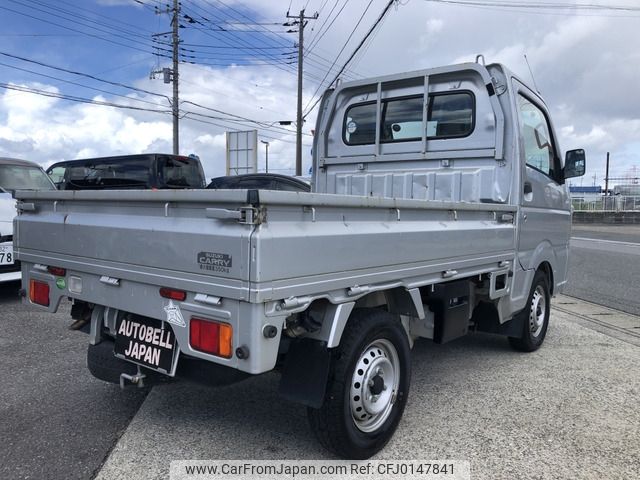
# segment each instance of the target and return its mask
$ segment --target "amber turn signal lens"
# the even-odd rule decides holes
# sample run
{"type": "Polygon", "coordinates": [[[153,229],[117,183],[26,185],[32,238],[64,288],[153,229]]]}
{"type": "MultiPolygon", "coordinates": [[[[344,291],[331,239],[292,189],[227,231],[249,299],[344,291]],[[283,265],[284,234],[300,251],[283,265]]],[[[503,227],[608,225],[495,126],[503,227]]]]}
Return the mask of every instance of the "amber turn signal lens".
{"type": "Polygon", "coordinates": [[[190,321],[190,344],[193,349],[221,357],[228,358],[232,357],[232,329],[231,325],[198,318],[192,317],[190,321]]]}

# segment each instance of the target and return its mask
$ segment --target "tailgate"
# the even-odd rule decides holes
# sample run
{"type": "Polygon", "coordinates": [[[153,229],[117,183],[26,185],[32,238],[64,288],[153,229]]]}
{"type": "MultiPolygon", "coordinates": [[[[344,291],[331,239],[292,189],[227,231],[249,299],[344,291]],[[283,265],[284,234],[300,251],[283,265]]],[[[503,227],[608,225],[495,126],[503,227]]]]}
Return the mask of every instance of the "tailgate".
{"type": "Polygon", "coordinates": [[[230,191],[182,190],[178,191],[101,191],[18,192],[16,196],[22,203],[21,214],[16,217],[15,243],[17,256],[21,261],[63,267],[74,271],[92,273],[153,284],[180,285],[183,289],[190,283],[198,284],[197,291],[239,299],[247,298],[249,273],[249,242],[254,226],[240,223],[234,218],[217,218],[246,206],[247,191],[230,191]]]}

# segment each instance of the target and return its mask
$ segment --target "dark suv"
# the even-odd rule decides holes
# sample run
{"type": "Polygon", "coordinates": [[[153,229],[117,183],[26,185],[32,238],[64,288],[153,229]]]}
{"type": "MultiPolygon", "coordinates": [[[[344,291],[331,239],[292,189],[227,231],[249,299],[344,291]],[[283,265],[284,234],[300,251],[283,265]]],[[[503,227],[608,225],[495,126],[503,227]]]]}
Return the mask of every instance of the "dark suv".
{"type": "Polygon", "coordinates": [[[310,192],[310,185],[307,183],[294,177],[290,177],[285,175],[265,173],[257,173],[253,174],[246,174],[233,176],[215,177],[207,187],[207,189],[257,189],[306,192],[310,192]]]}
{"type": "Polygon", "coordinates": [[[137,154],[129,155],[64,161],[53,164],[46,171],[56,185],[59,190],[139,189],[164,189],[205,188],[205,177],[201,163],[197,158],[176,155],[162,154],[137,154]]]}

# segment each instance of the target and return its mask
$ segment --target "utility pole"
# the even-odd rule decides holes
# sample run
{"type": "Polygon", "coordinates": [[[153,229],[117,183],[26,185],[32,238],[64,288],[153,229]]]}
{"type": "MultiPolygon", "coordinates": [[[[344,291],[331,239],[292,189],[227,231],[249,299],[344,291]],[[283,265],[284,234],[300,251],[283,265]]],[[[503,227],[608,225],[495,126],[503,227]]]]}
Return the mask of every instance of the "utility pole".
{"type": "Polygon", "coordinates": [[[605,185],[605,196],[608,196],[608,190],[609,174],[609,170],[610,154],[611,153],[607,152],[606,166],[605,185]]]}
{"type": "Polygon", "coordinates": [[[307,20],[314,20],[318,18],[317,11],[312,17],[305,17],[304,13],[305,9],[301,9],[299,16],[292,16],[287,13],[287,18],[292,19],[297,19],[299,37],[298,42],[298,68],[297,103],[296,139],[296,176],[302,176],[302,128],[303,124],[302,105],[303,69],[303,52],[304,30],[307,20]]]}
{"type": "Polygon", "coordinates": [[[261,140],[262,143],[265,144],[265,173],[268,173],[268,156],[269,146],[269,142],[264,140],[261,140]]]}
{"type": "Polygon", "coordinates": [[[173,0],[172,36],[173,54],[173,69],[172,73],[173,89],[172,111],[173,121],[173,155],[179,155],[179,71],[179,18],[180,4],[178,0],[173,0]]]}
{"type": "Polygon", "coordinates": [[[178,0],[173,0],[173,7],[169,7],[165,10],[161,10],[156,6],[156,14],[165,14],[170,13],[172,17],[171,23],[172,27],[171,31],[152,35],[152,37],[163,37],[171,34],[172,42],[172,54],[173,68],[164,68],[160,70],[152,70],[150,74],[151,79],[156,78],[156,74],[162,74],[165,85],[172,82],[173,86],[172,108],[173,126],[173,154],[179,154],[179,43],[180,45],[179,32],[180,4],[178,0]]]}

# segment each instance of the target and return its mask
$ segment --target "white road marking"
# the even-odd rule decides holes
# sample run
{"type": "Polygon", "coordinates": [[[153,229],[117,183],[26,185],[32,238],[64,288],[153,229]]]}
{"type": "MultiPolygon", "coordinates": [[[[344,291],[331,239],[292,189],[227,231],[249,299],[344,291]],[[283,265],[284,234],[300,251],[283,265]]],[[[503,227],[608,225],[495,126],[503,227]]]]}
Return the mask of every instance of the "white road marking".
{"type": "Polygon", "coordinates": [[[571,237],[570,246],[577,249],[583,249],[600,251],[610,253],[634,256],[640,256],[640,243],[624,242],[620,241],[604,240],[582,237],[571,237]]]}
{"type": "Polygon", "coordinates": [[[578,240],[585,241],[600,242],[614,244],[630,246],[640,246],[640,243],[632,242],[615,241],[611,240],[607,240],[591,238],[583,237],[571,237],[571,240],[578,240]]]}

